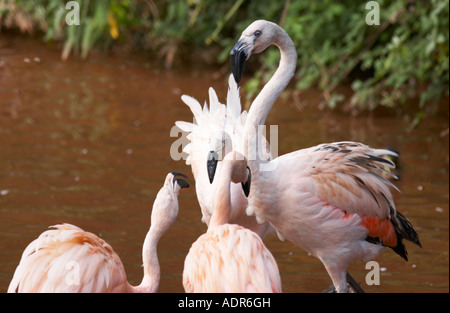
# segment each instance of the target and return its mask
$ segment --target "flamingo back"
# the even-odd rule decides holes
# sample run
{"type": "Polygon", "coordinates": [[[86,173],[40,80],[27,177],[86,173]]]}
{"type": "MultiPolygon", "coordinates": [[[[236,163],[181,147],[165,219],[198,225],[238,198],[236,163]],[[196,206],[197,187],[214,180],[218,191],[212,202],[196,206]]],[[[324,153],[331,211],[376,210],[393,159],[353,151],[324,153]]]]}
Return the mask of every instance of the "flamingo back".
{"type": "Polygon", "coordinates": [[[183,285],[186,292],[248,292],[252,293],[259,292],[281,292],[281,281],[278,267],[274,258],[257,234],[238,225],[230,224],[224,224],[210,229],[193,244],[185,260],[183,276],[183,285]]]}
{"type": "Polygon", "coordinates": [[[59,224],[51,227],[28,245],[24,251],[20,262],[9,285],[8,292],[122,292],[127,290],[128,285],[124,268],[122,262],[109,244],[95,235],[70,224],[59,224]]]}

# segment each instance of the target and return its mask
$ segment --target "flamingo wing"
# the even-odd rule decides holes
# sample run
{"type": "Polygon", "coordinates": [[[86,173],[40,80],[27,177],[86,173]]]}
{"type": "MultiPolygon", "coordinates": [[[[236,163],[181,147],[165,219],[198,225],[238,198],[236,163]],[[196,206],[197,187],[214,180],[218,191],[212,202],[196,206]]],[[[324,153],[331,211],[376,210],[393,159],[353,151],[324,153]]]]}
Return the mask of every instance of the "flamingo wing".
{"type": "Polygon", "coordinates": [[[395,214],[395,207],[389,187],[397,188],[381,175],[394,166],[393,162],[383,157],[383,155],[392,155],[393,151],[381,149],[373,149],[363,144],[352,142],[338,142],[327,144],[323,144],[284,155],[280,159],[279,163],[291,168],[296,161],[295,167],[300,170],[298,179],[303,180],[304,184],[298,184],[303,187],[303,191],[315,195],[322,201],[348,213],[354,213],[364,216],[384,218],[395,214]]]}
{"type": "Polygon", "coordinates": [[[298,177],[303,183],[299,184],[302,188],[301,192],[308,194],[317,198],[321,201],[323,206],[330,206],[342,211],[342,219],[355,214],[361,218],[361,224],[367,228],[368,232],[366,240],[393,248],[400,255],[407,260],[406,249],[402,242],[402,237],[420,246],[418,236],[407,219],[396,210],[390,187],[399,190],[383,176],[387,174],[392,175],[390,171],[395,165],[387,156],[397,156],[394,151],[383,149],[374,149],[361,143],[351,142],[334,142],[336,143],[321,144],[311,148],[300,150],[283,156],[279,163],[292,166],[293,162],[298,162],[296,169],[300,168],[298,177]]]}
{"type": "MultiPolygon", "coordinates": [[[[194,170],[200,167],[205,167],[206,158],[210,149],[209,140],[218,132],[226,132],[231,139],[233,149],[237,147],[235,143],[243,136],[245,121],[247,114],[245,110],[241,112],[241,106],[239,92],[237,85],[230,74],[229,83],[229,87],[227,95],[227,105],[220,103],[216,93],[213,88],[209,88],[209,109],[206,101],[202,109],[199,102],[190,96],[184,95],[182,97],[183,102],[192,110],[194,120],[193,123],[182,121],[174,122],[182,131],[189,133],[187,138],[192,142],[183,149],[188,155],[186,160],[186,164],[191,165],[194,170]]],[[[194,172],[195,179],[199,174],[194,172]]]]}
{"type": "Polygon", "coordinates": [[[184,147],[183,151],[187,154],[186,164],[191,166],[192,171],[196,184],[196,191],[202,214],[202,220],[206,223],[208,223],[212,213],[212,209],[210,196],[211,192],[204,192],[211,189],[206,170],[207,157],[210,150],[209,141],[213,136],[216,131],[224,130],[226,122],[226,106],[220,103],[214,90],[210,87],[209,91],[210,103],[210,109],[205,102],[203,109],[197,100],[189,96],[183,95],[181,100],[191,109],[194,119],[192,123],[178,120],[175,124],[183,131],[188,133],[187,137],[191,142],[184,147]]]}

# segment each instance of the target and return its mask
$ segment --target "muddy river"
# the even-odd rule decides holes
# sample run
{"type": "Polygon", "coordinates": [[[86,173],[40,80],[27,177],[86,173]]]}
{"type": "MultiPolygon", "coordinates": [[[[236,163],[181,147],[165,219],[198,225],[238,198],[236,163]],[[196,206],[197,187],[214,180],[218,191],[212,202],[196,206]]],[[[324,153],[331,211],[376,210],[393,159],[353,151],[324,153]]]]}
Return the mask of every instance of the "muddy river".
{"type": "MultiPolygon", "coordinates": [[[[67,222],[97,234],[110,243],[123,261],[130,283],[138,284],[142,277],[141,247],[149,226],[152,203],[168,172],[175,171],[187,174],[194,186],[191,170],[184,162],[171,159],[169,149],[176,138],[170,137],[170,131],[176,120],[192,121],[192,114],[179,97],[183,94],[194,96],[202,103],[208,96],[208,87],[214,87],[223,103],[226,97],[228,71],[224,70],[196,69],[192,64],[190,69],[166,71],[142,56],[92,54],[85,62],[74,57],[65,62],[60,61],[58,48],[46,45],[39,40],[0,36],[0,292],[5,292],[25,247],[50,225],[67,222]]],[[[357,116],[317,109],[318,92],[311,91],[300,96],[280,98],[270,113],[267,124],[278,125],[280,154],[326,142],[345,140],[360,141],[374,147],[395,146],[400,152],[400,180],[396,183],[402,193],[394,192],[397,208],[413,223],[423,245],[421,249],[407,242],[409,261],[405,262],[389,248],[377,259],[381,273],[379,285],[368,286],[364,280],[368,273],[363,262],[352,263],[349,271],[367,292],[449,292],[449,134],[448,99],[442,106],[440,113],[423,121],[415,130],[407,131],[411,121],[388,111],[357,116]]],[[[161,267],[160,292],[184,292],[181,281],[184,259],[191,245],[205,230],[194,188],[182,191],[179,198],[180,212],[176,222],[160,241],[158,251],[161,267]]],[[[264,239],[279,265],[284,292],[318,292],[328,287],[331,282],[322,264],[299,248],[272,235],[264,239]]]]}

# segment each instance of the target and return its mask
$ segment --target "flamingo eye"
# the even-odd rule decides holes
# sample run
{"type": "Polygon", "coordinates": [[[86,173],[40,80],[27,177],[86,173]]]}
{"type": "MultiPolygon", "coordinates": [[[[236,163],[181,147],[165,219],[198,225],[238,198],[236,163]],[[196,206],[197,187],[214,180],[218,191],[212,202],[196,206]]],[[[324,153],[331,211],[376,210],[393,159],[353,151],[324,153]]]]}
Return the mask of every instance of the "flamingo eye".
{"type": "Polygon", "coordinates": [[[254,36],[257,38],[263,33],[259,30],[258,30],[254,32],[254,36]]]}

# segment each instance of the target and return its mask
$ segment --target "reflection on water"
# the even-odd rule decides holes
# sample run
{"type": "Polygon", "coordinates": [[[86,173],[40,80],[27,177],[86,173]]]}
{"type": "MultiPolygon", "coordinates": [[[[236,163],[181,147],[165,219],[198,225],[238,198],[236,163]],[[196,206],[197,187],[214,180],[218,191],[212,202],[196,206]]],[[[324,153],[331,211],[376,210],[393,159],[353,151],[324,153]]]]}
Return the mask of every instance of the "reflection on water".
{"type": "MultiPolygon", "coordinates": [[[[207,88],[213,85],[223,102],[226,95],[226,77],[210,71],[164,72],[144,58],[99,55],[83,61],[73,59],[63,63],[59,59],[59,53],[35,41],[3,37],[0,42],[0,291],[5,291],[26,245],[50,225],[67,221],[99,235],[110,243],[123,261],[131,283],[137,284],[142,276],[141,246],[149,226],[151,206],[167,172],[176,171],[192,175],[183,161],[172,161],[168,150],[175,139],[168,136],[175,120],[191,120],[190,112],[180,99],[181,94],[189,94],[202,101],[207,98],[207,88]]],[[[267,123],[279,125],[279,154],[321,143],[342,140],[361,141],[374,147],[395,146],[401,153],[401,180],[397,183],[402,192],[395,194],[397,207],[412,223],[420,236],[423,250],[407,243],[409,262],[405,262],[389,249],[378,260],[382,269],[380,286],[363,286],[368,292],[448,292],[449,272],[448,240],[449,236],[448,115],[448,109],[439,116],[425,120],[414,132],[406,132],[409,121],[388,115],[356,117],[313,109],[315,93],[303,95],[311,104],[300,112],[289,98],[280,100],[270,114],[267,123]]],[[[161,292],[182,292],[181,277],[184,259],[191,245],[205,230],[193,187],[180,195],[180,214],[175,224],[161,240],[158,251],[161,264],[161,292]]],[[[265,240],[278,262],[285,292],[316,292],[328,288],[330,281],[321,263],[288,242],[281,242],[273,235],[265,240]]],[[[367,271],[362,262],[351,265],[349,270],[356,279],[363,282],[367,271]]]]}

